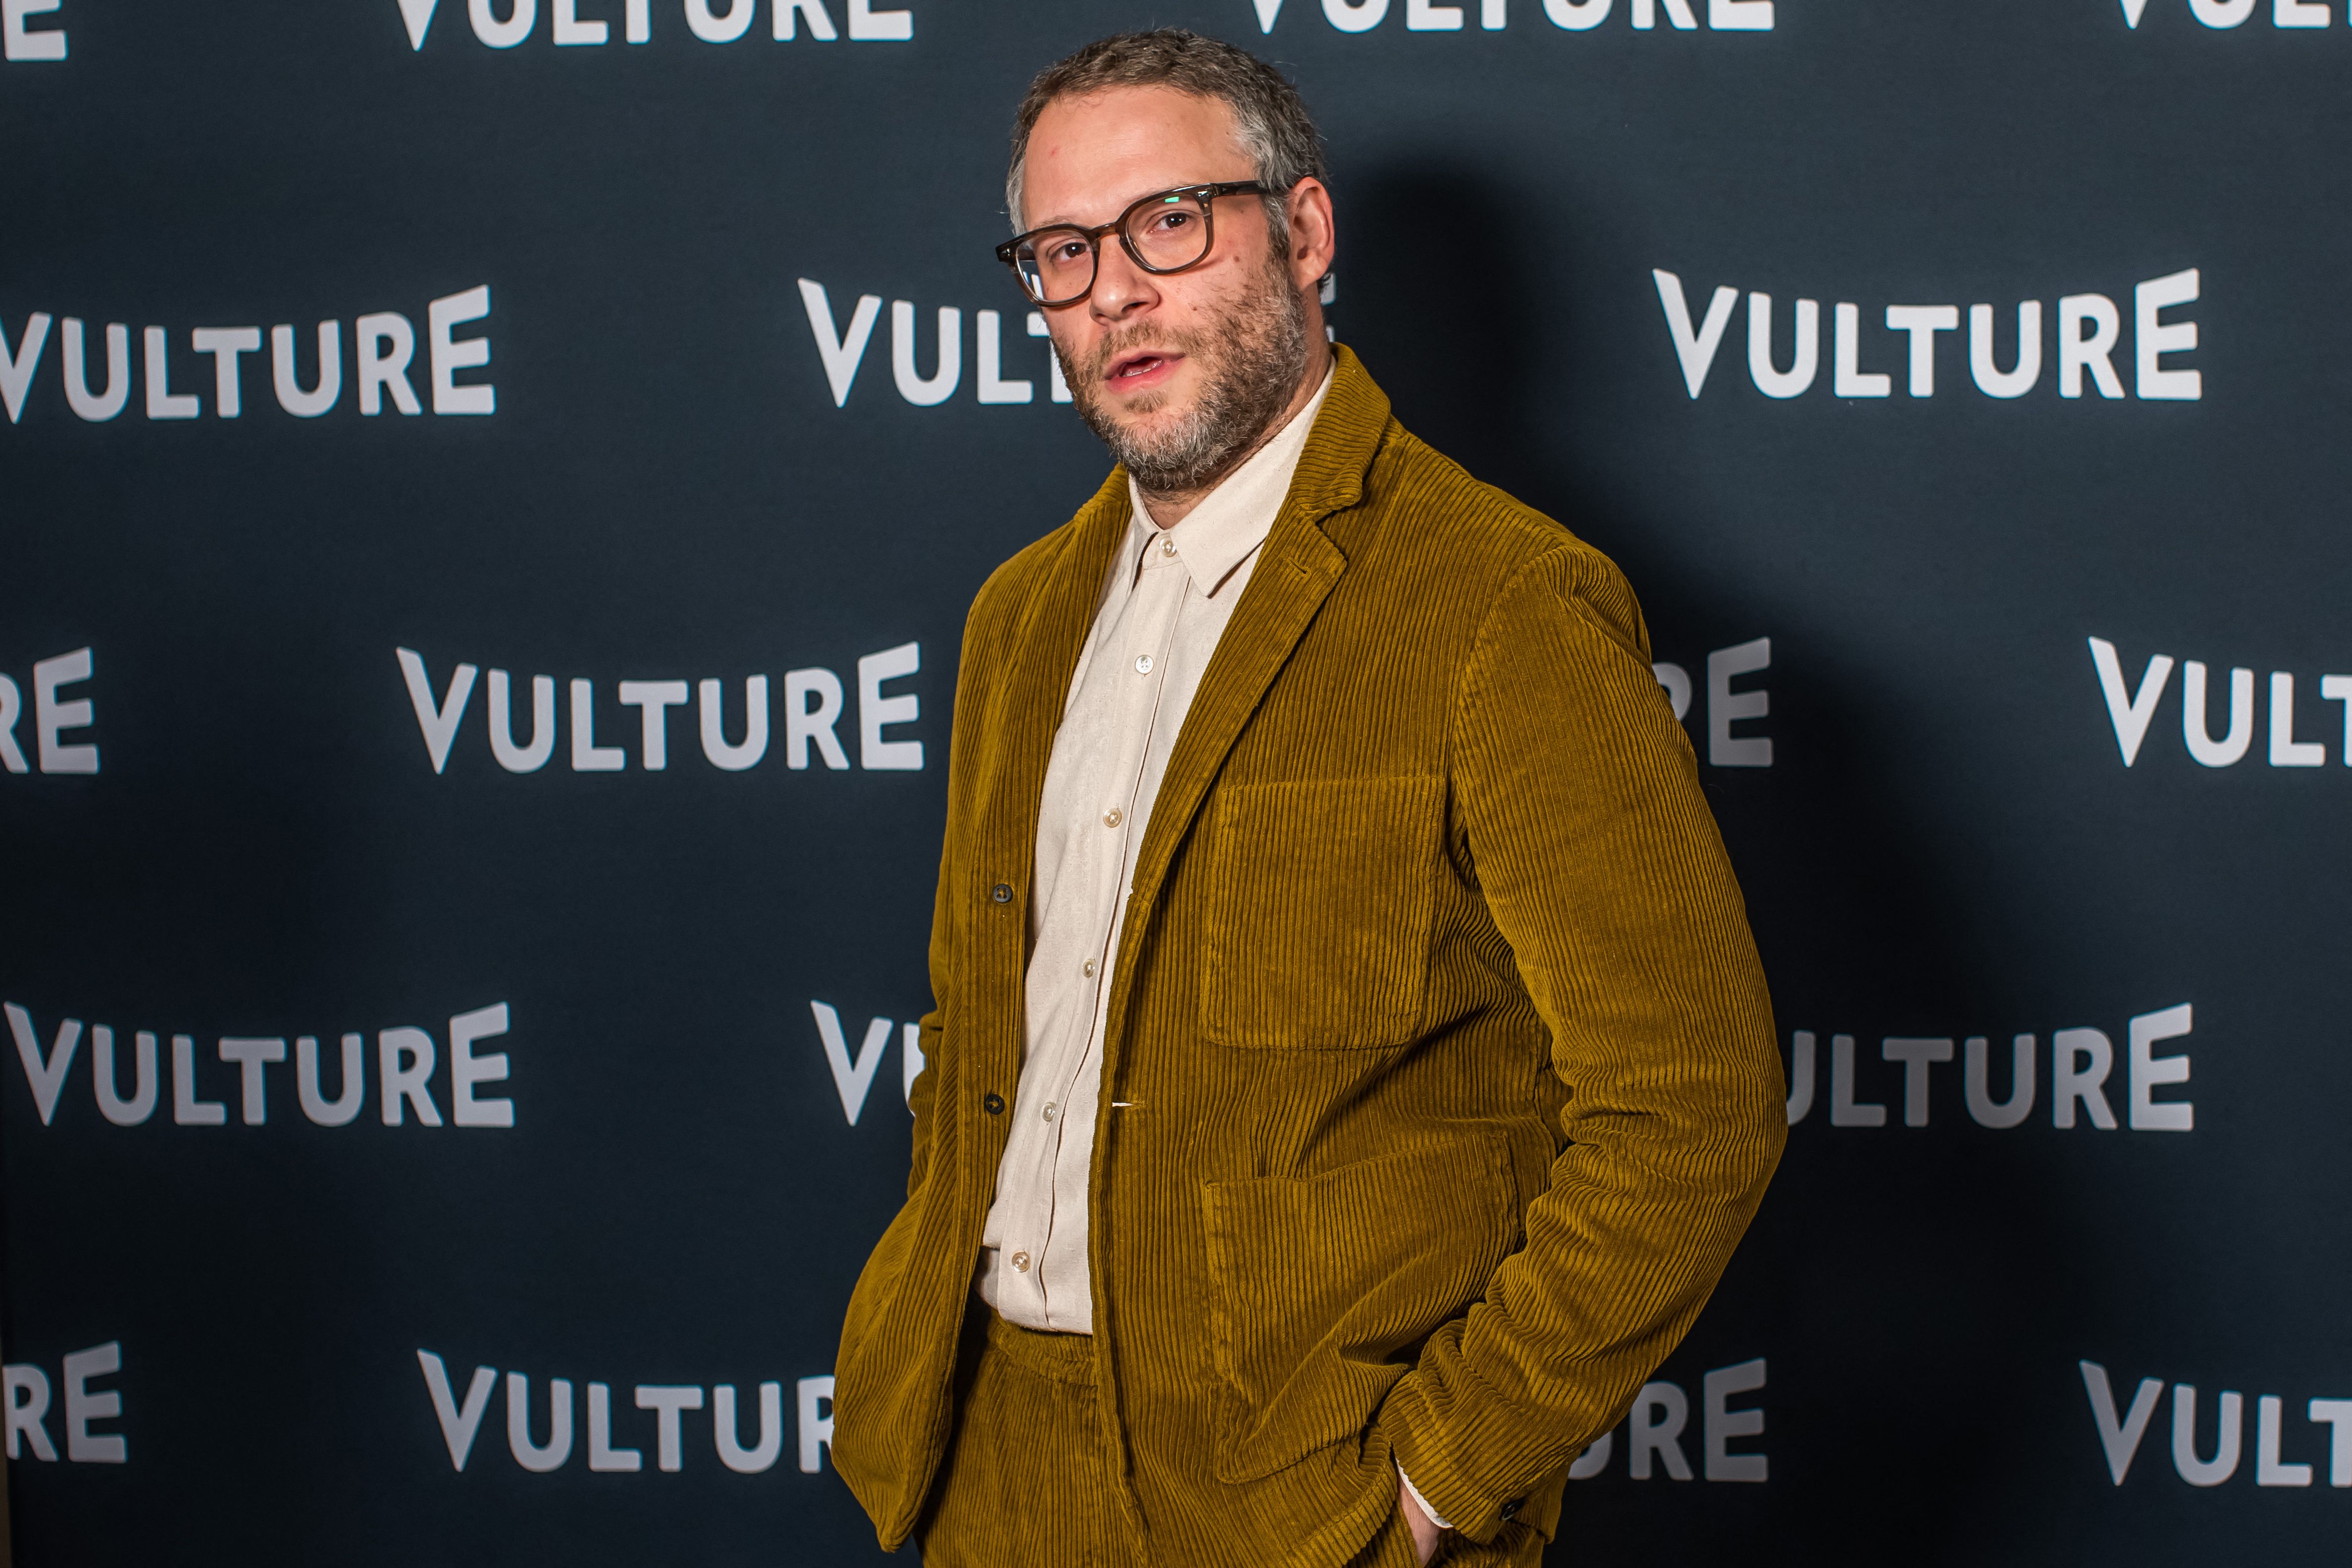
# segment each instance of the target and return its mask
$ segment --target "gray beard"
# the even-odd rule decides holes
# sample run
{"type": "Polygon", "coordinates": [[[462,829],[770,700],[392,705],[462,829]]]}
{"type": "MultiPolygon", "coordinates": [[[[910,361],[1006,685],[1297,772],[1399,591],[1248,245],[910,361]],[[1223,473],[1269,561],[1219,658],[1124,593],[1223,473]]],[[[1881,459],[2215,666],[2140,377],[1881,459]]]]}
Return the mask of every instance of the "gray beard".
{"type": "MultiPolygon", "coordinates": [[[[1107,340],[1085,374],[1067,377],[1079,416],[1148,495],[1200,492],[1217,481],[1268,434],[1299,387],[1307,364],[1307,318],[1302,300],[1277,256],[1263,279],[1213,332],[1139,333],[1107,340]],[[1100,380],[1104,366],[1151,335],[1193,360],[1203,371],[1202,392],[1192,411],[1179,422],[1146,436],[1126,429],[1110,414],[1100,380]]],[[[1137,413],[1155,412],[1160,403],[1148,400],[1134,406],[1137,413]]]]}

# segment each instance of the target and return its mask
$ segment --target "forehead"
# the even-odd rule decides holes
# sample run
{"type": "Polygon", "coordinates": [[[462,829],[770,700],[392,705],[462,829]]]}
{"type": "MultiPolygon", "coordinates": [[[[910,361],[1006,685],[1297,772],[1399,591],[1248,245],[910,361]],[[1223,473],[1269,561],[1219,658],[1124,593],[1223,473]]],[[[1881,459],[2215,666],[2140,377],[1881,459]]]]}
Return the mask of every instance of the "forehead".
{"type": "Polygon", "coordinates": [[[1237,122],[1224,101],[1156,86],[1112,89],[1054,100],[1037,119],[1024,152],[1023,198],[1029,225],[1062,221],[1107,222],[1133,199],[1179,184],[1249,178],[1255,171],[1239,141],[1237,122]]]}

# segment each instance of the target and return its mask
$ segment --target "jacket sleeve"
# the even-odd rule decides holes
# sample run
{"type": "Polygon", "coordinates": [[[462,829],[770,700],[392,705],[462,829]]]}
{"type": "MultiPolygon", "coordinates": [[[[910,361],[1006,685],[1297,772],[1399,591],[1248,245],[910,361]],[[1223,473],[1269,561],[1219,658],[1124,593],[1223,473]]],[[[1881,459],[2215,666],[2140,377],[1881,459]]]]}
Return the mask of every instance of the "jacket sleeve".
{"type": "Polygon", "coordinates": [[[1465,670],[1452,721],[1454,784],[1479,885],[1551,1039],[1551,1065],[1571,1093],[1561,1117],[1567,1142],[1526,1216],[1526,1244],[1496,1270],[1481,1302],[1437,1333],[1380,1417],[1402,1468],[1457,1530],[1489,1541],[1512,1505],[1609,1428],[1696,1318],[1757,1207],[1785,1137],[1784,1090],[1766,986],[1728,861],[1698,785],[1694,754],[1654,679],[1638,608],[1621,575],[1595,551],[1567,543],[1525,567],[1494,603],[1465,670]]]}

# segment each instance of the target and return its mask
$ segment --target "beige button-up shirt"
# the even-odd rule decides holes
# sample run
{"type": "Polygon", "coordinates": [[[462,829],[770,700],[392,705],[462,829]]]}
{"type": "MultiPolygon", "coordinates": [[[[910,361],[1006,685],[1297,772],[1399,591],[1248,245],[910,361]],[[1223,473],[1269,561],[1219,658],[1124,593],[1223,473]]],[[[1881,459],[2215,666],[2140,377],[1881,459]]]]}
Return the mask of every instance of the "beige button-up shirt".
{"type": "Polygon", "coordinates": [[[1306,440],[1331,382],[1328,372],[1321,389],[1288,424],[1170,529],[1157,527],[1130,481],[1131,522],[1108,575],[1095,621],[1076,668],[1042,790],[1025,985],[1026,1040],[1011,1128],[984,1232],[977,1290],[1005,1320],[1040,1331],[1091,1333],[1087,1197],[1098,1103],[1101,1037],[1127,900],[1162,774],[1192,702],[1288,488],[1306,440]]]}

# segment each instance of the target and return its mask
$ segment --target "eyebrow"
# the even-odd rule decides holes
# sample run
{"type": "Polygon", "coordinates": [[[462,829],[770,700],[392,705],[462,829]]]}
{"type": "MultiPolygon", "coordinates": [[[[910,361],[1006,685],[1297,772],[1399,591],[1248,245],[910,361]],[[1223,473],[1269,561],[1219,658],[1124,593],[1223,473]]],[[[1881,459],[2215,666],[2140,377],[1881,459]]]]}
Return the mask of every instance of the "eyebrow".
{"type": "MultiPolygon", "coordinates": [[[[1192,180],[1167,186],[1157,186],[1129,198],[1118,206],[1111,221],[1139,203],[1153,196],[1191,189],[1200,185],[1219,183],[1213,180],[1192,180]]],[[[1045,227],[1066,226],[1091,228],[1095,226],[1075,217],[1057,216],[1032,224],[1027,233],[1045,227]]]]}

